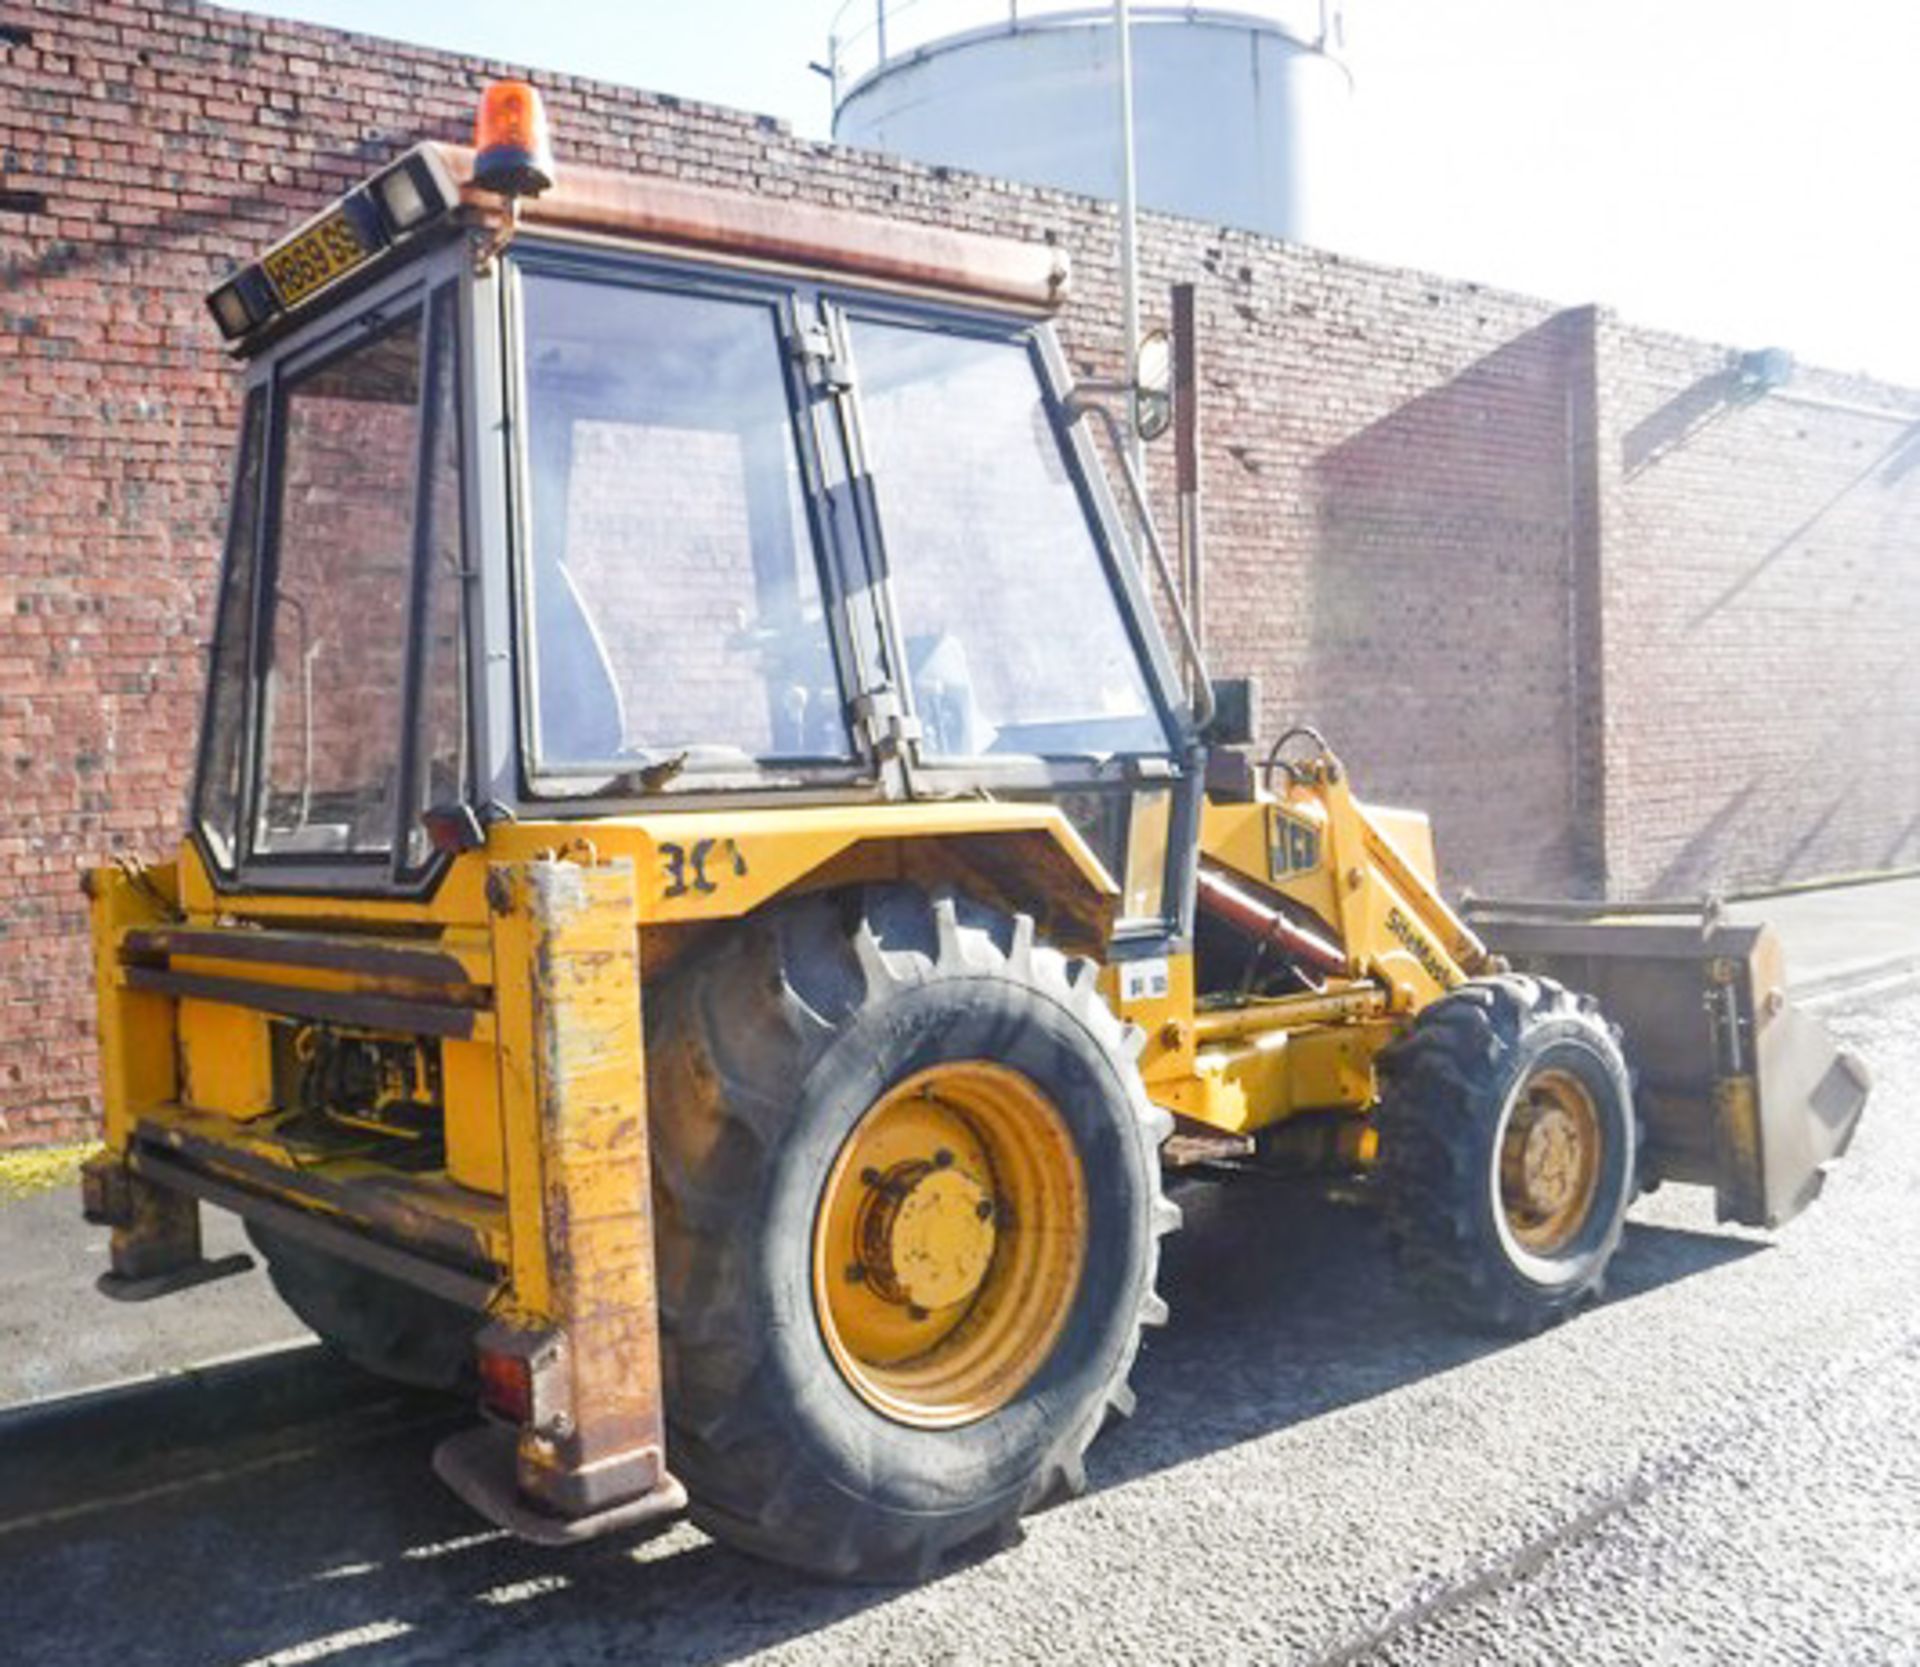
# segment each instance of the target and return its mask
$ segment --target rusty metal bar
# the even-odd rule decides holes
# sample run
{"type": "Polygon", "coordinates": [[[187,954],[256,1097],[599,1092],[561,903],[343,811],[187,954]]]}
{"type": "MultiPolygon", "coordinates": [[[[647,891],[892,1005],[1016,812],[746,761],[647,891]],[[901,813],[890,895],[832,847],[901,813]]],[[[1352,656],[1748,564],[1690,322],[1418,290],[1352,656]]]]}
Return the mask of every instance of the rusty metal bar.
{"type": "Polygon", "coordinates": [[[1178,497],[1178,541],[1187,609],[1192,622],[1195,641],[1204,655],[1206,638],[1203,533],[1199,432],[1199,387],[1197,371],[1197,329],[1194,284],[1182,283],[1172,286],[1173,397],[1175,426],[1176,489],[1178,497]]]}
{"type": "Polygon", "coordinates": [[[239,1131],[222,1116],[167,1106],[139,1124],[131,1151],[137,1155],[158,1155],[194,1170],[288,1199],[296,1206],[347,1217],[399,1245],[481,1273],[495,1265],[485,1229],[442,1208],[446,1194],[436,1199],[436,1186],[472,1201],[444,1182],[389,1173],[376,1178],[331,1176],[284,1137],[270,1146],[256,1135],[241,1147],[239,1131]]]}
{"type": "Polygon", "coordinates": [[[284,966],[444,984],[465,984],[472,981],[458,956],[436,947],[362,940],[341,936],[267,930],[164,927],[129,931],[122,938],[123,960],[182,956],[284,966]]]}
{"type": "MultiPolygon", "coordinates": [[[[762,265],[834,270],[916,288],[970,295],[1029,310],[1049,311],[1064,302],[1071,268],[1066,252],[1054,245],[1031,243],[749,194],[654,176],[637,176],[568,165],[550,191],[520,204],[521,222],[528,228],[552,227],[700,249],[762,265]]],[[[466,184],[472,177],[472,151],[466,147],[435,143],[430,147],[461,185],[468,212],[490,221],[500,213],[497,199],[466,184]]]]}
{"type": "Polygon", "coordinates": [[[169,969],[135,965],[127,967],[122,975],[127,988],[176,997],[190,997],[287,1017],[342,1024],[368,1029],[463,1039],[473,1038],[483,1010],[477,1005],[311,989],[208,974],[176,972],[169,969]]]}
{"type": "MultiPolygon", "coordinates": [[[[513,1477],[519,1499],[556,1518],[581,1519],[619,1512],[653,1493],[678,1492],[666,1470],[641,1015],[637,883],[633,865],[625,860],[592,866],[558,861],[494,866],[487,891],[496,922],[503,1080],[512,1085],[507,1107],[509,1204],[512,1220],[514,1283],[482,1350],[525,1358],[536,1407],[519,1435],[513,1477]]],[[[512,1526],[511,1499],[485,1499],[470,1474],[468,1498],[512,1526]]]]}
{"type": "Polygon", "coordinates": [[[196,1199],[224,1208],[325,1253],[479,1312],[485,1310],[499,1282],[493,1277],[461,1271],[429,1257],[385,1244],[299,1207],[267,1197],[255,1189],[218,1178],[145,1146],[136,1147],[132,1162],[137,1175],[189,1205],[196,1199]]]}

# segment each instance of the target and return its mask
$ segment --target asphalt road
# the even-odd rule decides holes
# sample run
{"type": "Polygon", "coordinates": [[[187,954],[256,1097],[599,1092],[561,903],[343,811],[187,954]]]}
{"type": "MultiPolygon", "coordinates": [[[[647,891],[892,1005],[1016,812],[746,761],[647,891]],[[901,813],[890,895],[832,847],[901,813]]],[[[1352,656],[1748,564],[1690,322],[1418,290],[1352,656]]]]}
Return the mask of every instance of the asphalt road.
{"type": "Polygon", "coordinates": [[[1712,1229],[1707,1197],[1672,1188],[1638,1205],[1608,1302],[1546,1337],[1511,1347],[1460,1336],[1395,1291],[1366,1215],[1253,1185],[1193,1195],[1164,1280],[1174,1323],[1152,1338],[1136,1378],[1141,1412],[1094,1448],[1091,1495],[1032,1520],[1025,1544],[911,1591],[822,1587],[734,1556],[683,1525],[656,1539],[548,1552],[488,1532],[430,1478],[427,1455],[458,1409],[367,1383],[302,1347],[169,1385],[135,1387],[0,1426],[0,1659],[15,1663],[370,1663],[1180,1661],[1920,1662],[1920,996],[1837,1018],[1878,1076],[1866,1123],[1819,1205],[1775,1240],[1712,1229]]]}

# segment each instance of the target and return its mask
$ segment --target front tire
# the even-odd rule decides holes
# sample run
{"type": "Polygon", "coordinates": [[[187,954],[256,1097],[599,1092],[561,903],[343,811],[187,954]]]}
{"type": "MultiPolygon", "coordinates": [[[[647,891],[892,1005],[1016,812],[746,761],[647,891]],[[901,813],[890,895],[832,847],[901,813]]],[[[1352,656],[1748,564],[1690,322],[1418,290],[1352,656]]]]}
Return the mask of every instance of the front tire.
{"type": "Polygon", "coordinates": [[[737,1548],[821,1575],[886,1581],[922,1579],[957,1547],[1011,1535],[1022,1512],[1083,1485],[1082,1455],[1110,1413],[1130,1407],[1126,1381],[1143,1325],[1165,1317],[1154,1291],[1158,1239],[1179,1217],[1160,1197],[1157,1147],[1170,1121],[1146,1100],[1124,1029],[1097,992],[1092,967],[1035,942],[1032,921],[898,887],[806,898],[768,911],[677,972],[650,1018],[650,1097],[669,1451],[701,1525],[737,1548]]]}
{"type": "Polygon", "coordinates": [[[1591,998],[1575,996],[1551,980],[1509,975],[1471,982],[1422,1010],[1407,1033],[1380,1055],[1379,1151],[1389,1238],[1408,1282],[1477,1326],[1506,1334],[1529,1335],[1599,1295],[1635,1190],[1637,1135],[1630,1076],[1616,1030],[1602,1018],[1591,998]]]}

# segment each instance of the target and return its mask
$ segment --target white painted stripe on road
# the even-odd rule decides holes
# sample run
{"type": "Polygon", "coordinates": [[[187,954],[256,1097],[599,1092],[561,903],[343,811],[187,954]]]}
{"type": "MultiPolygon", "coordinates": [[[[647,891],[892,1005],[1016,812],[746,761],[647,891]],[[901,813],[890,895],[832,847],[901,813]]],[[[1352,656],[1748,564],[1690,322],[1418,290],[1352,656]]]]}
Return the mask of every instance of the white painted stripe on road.
{"type": "Polygon", "coordinates": [[[551,1574],[533,1577],[495,1587],[477,1594],[475,1601],[495,1607],[508,1606],[569,1588],[571,1582],[566,1575],[551,1574]]]}
{"type": "Polygon", "coordinates": [[[509,1538],[506,1529],[492,1529],[460,1536],[447,1540],[407,1548],[401,1554],[405,1560],[427,1560],[449,1555],[509,1538]]]}
{"type": "Polygon", "coordinates": [[[395,1620],[383,1620],[297,1644],[239,1663],[236,1667],[297,1667],[370,1645],[386,1642],[410,1634],[415,1630],[411,1623],[395,1620]]]}

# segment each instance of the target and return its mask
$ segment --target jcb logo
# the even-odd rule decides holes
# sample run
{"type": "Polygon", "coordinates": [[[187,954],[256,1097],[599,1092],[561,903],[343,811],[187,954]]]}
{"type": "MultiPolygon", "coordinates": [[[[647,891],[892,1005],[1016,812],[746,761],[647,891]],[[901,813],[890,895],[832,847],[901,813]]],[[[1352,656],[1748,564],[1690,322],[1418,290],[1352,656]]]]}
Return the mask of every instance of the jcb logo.
{"type": "Polygon", "coordinates": [[[1270,813],[1270,874],[1275,881],[1312,872],[1321,861],[1321,832],[1317,825],[1275,806],[1270,813]]]}

